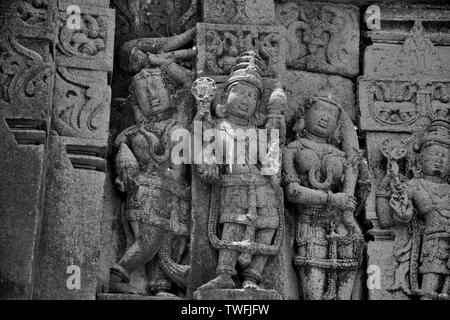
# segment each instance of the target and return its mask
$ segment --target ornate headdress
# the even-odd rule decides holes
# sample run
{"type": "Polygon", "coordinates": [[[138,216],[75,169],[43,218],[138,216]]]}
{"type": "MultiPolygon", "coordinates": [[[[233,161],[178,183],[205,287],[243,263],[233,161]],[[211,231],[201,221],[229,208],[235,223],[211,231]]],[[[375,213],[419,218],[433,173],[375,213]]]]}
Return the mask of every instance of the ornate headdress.
{"type": "Polygon", "coordinates": [[[341,105],[340,103],[333,95],[330,91],[322,90],[324,91],[320,91],[312,96],[311,95],[310,101],[310,105],[311,105],[315,102],[319,101],[323,101],[336,106],[337,108],[341,109],[341,105]]]}
{"type": "Polygon", "coordinates": [[[432,143],[436,143],[444,145],[450,148],[450,122],[445,119],[437,119],[432,121],[422,134],[419,139],[419,143],[418,148],[419,150],[427,144],[432,143]]]}
{"type": "Polygon", "coordinates": [[[237,82],[245,82],[255,86],[262,94],[263,90],[262,70],[261,72],[262,61],[260,57],[256,52],[252,51],[246,51],[238,58],[237,63],[230,75],[226,85],[227,89],[233,84],[237,82]]]}

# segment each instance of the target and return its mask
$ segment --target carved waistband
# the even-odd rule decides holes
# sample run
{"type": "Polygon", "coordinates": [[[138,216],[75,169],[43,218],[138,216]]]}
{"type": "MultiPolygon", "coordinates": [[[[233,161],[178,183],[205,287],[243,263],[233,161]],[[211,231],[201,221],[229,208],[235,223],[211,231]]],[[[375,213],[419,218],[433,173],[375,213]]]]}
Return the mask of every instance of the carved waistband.
{"type": "Polygon", "coordinates": [[[177,181],[173,179],[166,177],[163,178],[155,175],[156,176],[144,177],[139,177],[139,185],[144,186],[155,187],[169,192],[185,201],[190,202],[191,195],[190,188],[188,185],[181,181],[177,181]]]}
{"type": "Polygon", "coordinates": [[[245,174],[224,174],[222,177],[221,186],[225,187],[234,186],[263,186],[268,184],[268,182],[265,178],[264,176],[258,175],[251,173],[247,173],[245,174]]]}
{"type": "Polygon", "coordinates": [[[327,207],[303,207],[300,214],[299,219],[302,222],[322,223],[327,222],[333,221],[335,217],[335,209],[334,209],[327,207]]]}

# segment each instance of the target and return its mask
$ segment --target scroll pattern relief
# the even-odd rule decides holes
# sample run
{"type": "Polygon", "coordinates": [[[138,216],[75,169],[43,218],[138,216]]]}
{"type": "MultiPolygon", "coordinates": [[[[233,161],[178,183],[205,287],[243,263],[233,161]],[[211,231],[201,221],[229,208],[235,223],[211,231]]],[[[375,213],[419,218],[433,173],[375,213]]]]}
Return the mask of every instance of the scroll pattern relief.
{"type": "Polygon", "coordinates": [[[378,129],[386,127],[393,131],[413,131],[417,126],[422,127],[431,121],[437,118],[450,118],[450,106],[448,93],[450,89],[450,82],[446,81],[410,81],[366,80],[360,79],[360,94],[362,121],[362,129],[378,129]]]}
{"type": "Polygon", "coordinates": [[[149,1],[139,0],[112,0],[111,6],[116,10],[116,20],[117,26],[116,31],[119,42],[126,41],[136,37],[146,36],[155,37],[169,37],[187,30],[194,27],[199,18],[199,14],[200,0],[184,0],[180,1],[168,0],[149,1]]]}
{"type": "Polygon", "coordinates": [[[51,57],[46,57],[47,60],[39,53],[24,46],[14,36],[8,35],[0,42],[0,103],[6,104],[5,108],[11,112],[15,109],[21,109],[20,113],[24,113],[33,114],[38,117],[45,117],[46,110],[35,110],[40,107],[36,102],[41,101],[45,101],[49,93],[52,81],[53,63],[51,57]],[[44,112],[43,116],[41,112],[44,112]]]}
{"type": "Polygon", "coordinates": [[[231,24],[266,24],[271,25],[275,24],[274,4],[273,1],[257,0],[205,0],[203,17],[205,22],[231,24]]]}
{"type": "Polygon", "coordinates": [[[101,82],[102,76],[95,82],[95,77],[100,75],[92,71],[91,77],[84,75],[80,75],[65,67],[58,67],[56,78],[55,93],[55,102],[53,110],[53,124],[59,135],[89,139],[106,139],[108,130],[108,121],[104,121],[109,118],[109,103],[111,95],[109,87],[104,84],[105,80],[101,82]]]}
{"type": "Polygon", "coordinates": [[[61,1],[59,4],[58,23],[58,34],[56,46],[57,52],[57,65],[85,69],[95,70],[112,71],[113,65],[113,58],[114,30],[115,26],[114,19],[114,10],[87,6],[81,7],[81,14],[80,29],[74,28],[68,26],[67,22],[70,14],[65,11],[72,3],[61,1]]]}
{"type": "Polygon", "coordinates": [[[258,53],[262,59],[262,64],[259,66],[262,70],[264,76],[274,76],[285,68],[284,64],[283,33],[282,29],[278,27],[252,26],[219,25],[202,23],[198,25],[197,35],[198,34],[197,42],[199,48],[197,69],[199,74],[204,75],[216,75],[224,76],[230,73],[235,65],[239,56],[244,52],[252,50],[258,53]]]}
{"type": "Polygon", "coordinates": [[[277,4],[275,9],[278,22],[286,28],[286,38],[288,43],[287,66],[296,69],[353,76],[357,75],[359,71],[359,12],[357,7],[304,1],[292,1],[277,4]]]}

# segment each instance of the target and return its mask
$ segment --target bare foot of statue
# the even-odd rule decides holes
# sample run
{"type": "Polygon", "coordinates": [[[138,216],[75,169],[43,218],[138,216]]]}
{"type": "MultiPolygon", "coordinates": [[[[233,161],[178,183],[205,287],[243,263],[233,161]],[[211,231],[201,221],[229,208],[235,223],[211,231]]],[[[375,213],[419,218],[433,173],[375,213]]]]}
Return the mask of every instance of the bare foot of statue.
{"type": "Polygon", "coordinates": [[[140,295],[144,296],[148,294],[145,291],[135,287],[127,283],[122,282],[110,281],[108,289],[108,293],[116,293],[127,294],[140,295]]]}
{"type": "Polygon", "coordinates": [[[259,290],[260,288],[256,283],[250,280],[245,280],[243,283],[243,289],[255,290],[259,290]]]}
{"type": "Polygon", "coordinates": [[[198,290],[213,289],[232,289],[236,287],[236,286],[230,275],[224,274],[218,276],[214,279],[203,285],[198,288],[198,290]]]}

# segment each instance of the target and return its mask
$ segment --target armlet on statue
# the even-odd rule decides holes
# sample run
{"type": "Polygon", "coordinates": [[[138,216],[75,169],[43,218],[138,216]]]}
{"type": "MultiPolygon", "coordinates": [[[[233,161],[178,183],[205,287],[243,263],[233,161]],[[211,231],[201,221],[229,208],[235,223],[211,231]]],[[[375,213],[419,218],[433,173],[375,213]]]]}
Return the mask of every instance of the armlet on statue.
{"type": "Polygon", "coordinates": [[[285,186],[286,186],[292,183],[296,183],[300,185],[302,185],[302,181],[297,175],[293,174],[288,174],[284,173],[282,176],[282,185],[285,186]]]}

